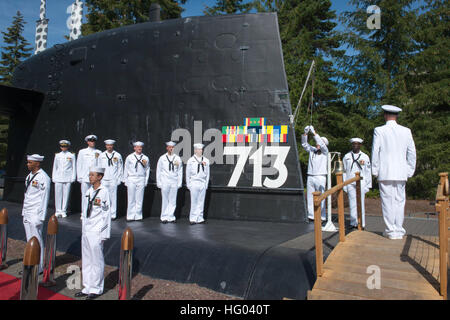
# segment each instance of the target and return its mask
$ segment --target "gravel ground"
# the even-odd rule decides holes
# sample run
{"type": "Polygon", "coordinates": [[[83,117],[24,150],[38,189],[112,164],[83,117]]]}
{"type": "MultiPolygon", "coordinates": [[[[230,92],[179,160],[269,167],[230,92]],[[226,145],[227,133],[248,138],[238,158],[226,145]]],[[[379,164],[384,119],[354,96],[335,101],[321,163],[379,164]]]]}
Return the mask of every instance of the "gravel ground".
{"type": "MultiPolygon", "coordinates": [[[[152,278],[141,274],[134,274],[132,281],[132,285],[131,296],[133,300],[238,300],[239,298],[227,295],[193,284],[188,284],[152,278]]],[[[57,283],[55,287],[51,287],[52,290],[75,299],[74,294],[78,292],[82,288],[70,290],[66,282],[76,285],[76,277],[72,276],[70,272],[68,274],[68,268],[72,266],[77,266],[81,269],[81,259],[75,256],[67,254],[57,251],[56,260],[55,279],[57,283]]],[[[1,271],[20,278],[19,271],[22,271],[22,264],[25,242],[9,238],[8,243],[7,257],[6,261],[10,268],[1,271]]],[[[118,284],[118,268],[106,265],[105,268],[105,285],[104,294],[96,299],[103,300],[117,300],[118,284]]],[[[82,300],[85,298],[77,298],[82,300]]]]}

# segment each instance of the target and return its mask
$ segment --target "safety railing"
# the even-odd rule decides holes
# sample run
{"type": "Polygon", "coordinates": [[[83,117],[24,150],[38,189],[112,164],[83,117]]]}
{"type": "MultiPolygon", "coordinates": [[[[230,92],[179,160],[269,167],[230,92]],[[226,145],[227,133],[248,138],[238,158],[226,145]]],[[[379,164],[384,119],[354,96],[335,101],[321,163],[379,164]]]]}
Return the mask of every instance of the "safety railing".
{"type": "Polygon", "coordinates": [[[323,193],[317,192],[313,192],[314,206],[314,222],[315,238],[316,260],[316,269],[317,277],[321,277],[323,274],[323,247],[322,238],[321,215],[321,202],[331,195],[337,192],[338,215],[339,235],[339,242],[345,242],[345,228],[344,205],[344,194],[343,188],[348,185],[356,182],[357,213],[358,226],[358,230],[362,230],[362,214],[361,191],[361,179],[360,172],[356,172],[354,177],[343,182],[343,173],[339,172],[336,173],[337,185],[323,193]]]}
{"type": "Polygon", "coordinates": [[[439,234],[440,274],[440,293],[446,301],[448,293],[447,291],[448,279],[448,265],[450,260],[448,247],[449,249],[450,234],[449,230],[450,226],[450,216],[449,193],[449,187],[448,172],[444,173],[439,173],[440,181],[437,188],[436,199],[436,203],[435,207],[438,214],[439,224],[439,234]]]}

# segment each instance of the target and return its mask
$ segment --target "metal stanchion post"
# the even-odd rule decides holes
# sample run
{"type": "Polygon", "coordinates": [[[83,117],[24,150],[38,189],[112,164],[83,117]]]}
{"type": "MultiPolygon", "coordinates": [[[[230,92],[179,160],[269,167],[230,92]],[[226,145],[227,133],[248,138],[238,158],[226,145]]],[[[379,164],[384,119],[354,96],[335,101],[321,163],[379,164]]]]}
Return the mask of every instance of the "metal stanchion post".
{"type": "Polygon", "coordinates": [[[134,236],[132,230],[128,227],[124,232],[122,236],[121,244],[120,261],[118,293],[118,300],[130,300],[131,294],[132,265],[133,256],[134,236]]]}
{"type": "Polygon", "coordinates": [[[33,237],[27,242],[24,254],[23,263],[23,270],[21,284],[20,300],[37,300],[38,288],[39,269],[40,259],[40,245],[38,239],[35,237],[33,237]]]}
{"type": "Polygon", "coordinates": [[[46,287],[54,286],[57,284],[54,280],[55,259],[56,255],[56,237],[58,230],[58,220],[54,214],[49,220],[47,230],[46,242],[45,244],[44,259],[43,280],[40,284],[46,287]]]}
{"type": "Polygon", "coordinates": [[[8,216],[8,212],[6,208],[3,208],[0,212],[0,270],[2,270],[8,268],[8,266],[6,263],[7,245],[8,237],[7,232],[8,216]]]}

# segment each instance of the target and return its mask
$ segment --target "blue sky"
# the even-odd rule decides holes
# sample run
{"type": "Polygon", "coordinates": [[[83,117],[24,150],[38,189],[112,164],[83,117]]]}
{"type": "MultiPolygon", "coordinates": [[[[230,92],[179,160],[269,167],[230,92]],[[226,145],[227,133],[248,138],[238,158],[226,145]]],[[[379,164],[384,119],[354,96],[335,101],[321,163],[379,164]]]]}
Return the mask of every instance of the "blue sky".
{"type": "MultiPolygon", "coordinates": [[[[25,19],[26,23],[24,32],[24,36],[30,44],[34,47],[35,30],[36,22],[39,18],[39,12],[40,0],[0,0],[0,31],[5,31],[11,24],[12,18],[19,9],[25,19]]],[[[48,48],[57,43],[65,42],[64,35],[69,35],[69,30],[67,29],[66,22],[69,16],[67,9],[75,0],[47,0],[47,17],[49,21],[48,48]]],[[[183,17],[203,15],[203,10],[206,5],[211,6],[215,3],[215,0],[188,0],[184,6],[185,10],[182,15],[183,17]]],[[[332,0],[332,8],[338,14],[349,9],[348,0],[332,0]]],[[[0,36],[0,47],[4,45],[2,36],[0,36]]],[[[84,14],[88,11],[85,9],[84,14]]]]}

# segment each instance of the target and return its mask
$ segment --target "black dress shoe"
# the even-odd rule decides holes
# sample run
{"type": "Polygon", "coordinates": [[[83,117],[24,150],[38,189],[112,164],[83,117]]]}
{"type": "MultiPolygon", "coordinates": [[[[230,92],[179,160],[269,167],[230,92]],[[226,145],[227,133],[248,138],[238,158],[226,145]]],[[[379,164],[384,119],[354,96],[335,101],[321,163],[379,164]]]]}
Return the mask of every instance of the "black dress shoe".
{"type": "Polygon", "coordinates": [[[167,220],[163,220],[162,222],[161,220],[161,223],[166,224],[169,222],[167,220]]]}
{"type": "Polygon", "coordinates": [[[195,222],[190,222],[190,225],[195,225],[197,223],[195,222]]]}
{"type": "Polygon", "coordinates": [[[170,221],[170,223],[176,223],[176,220],[172,220],[174,221],[170,221]]]}
{"type": "Polygon", "coordinates": [[[310,223],[314,223],[314,219],[308,218],[308,222],[310,223]]]}
{"type": "Polygon", "coordinates": [[[204,221],[200,222],[197,224],[206,224],[206,222],[204,221]]]}
{"type": "Polygon", "coordinates": [[[87,294],[86,300],[93,300],[100,296],[101,295],[95,294],[89,294],[88,296],[87,294]]]}
{"type": "Polygon", "coordinates": [[[86,294],[80,291],[80,292],[75,293],[75,295],[74,296],[78,298],[83,297],[85,297],[89,295],[87,294],[86,294]]]}

